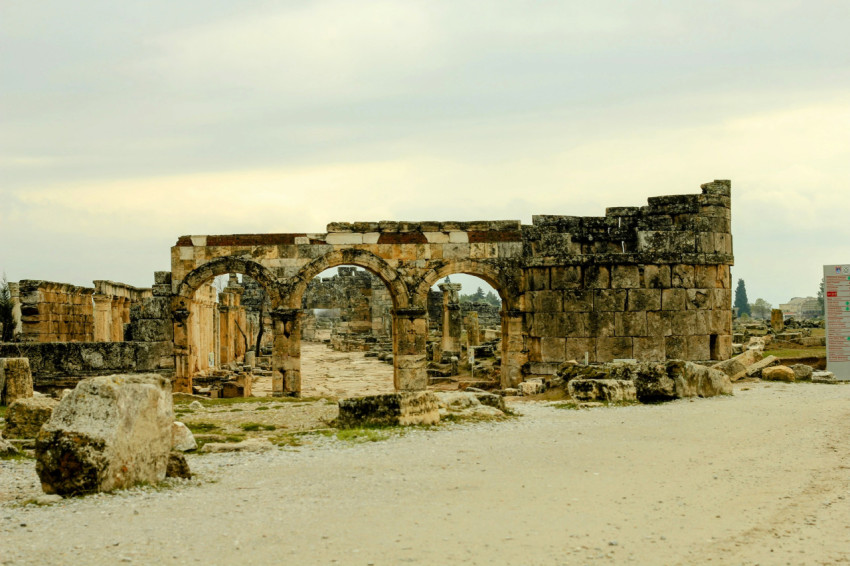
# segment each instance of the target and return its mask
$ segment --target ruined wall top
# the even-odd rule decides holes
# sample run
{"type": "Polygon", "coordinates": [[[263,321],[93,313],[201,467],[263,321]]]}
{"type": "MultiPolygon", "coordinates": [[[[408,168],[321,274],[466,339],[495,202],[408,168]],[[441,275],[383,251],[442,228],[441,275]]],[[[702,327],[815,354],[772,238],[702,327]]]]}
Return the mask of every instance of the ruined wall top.
{"type": "Polygon", "coordinates": [[[123,283],[106,280],[97,280],[93,281],[96,294],[105,295],[112,297],[123,298],[129,299],[132,302],[136,302],[152,296],[152,292],[150,288],[139,288],[123,283]]]}

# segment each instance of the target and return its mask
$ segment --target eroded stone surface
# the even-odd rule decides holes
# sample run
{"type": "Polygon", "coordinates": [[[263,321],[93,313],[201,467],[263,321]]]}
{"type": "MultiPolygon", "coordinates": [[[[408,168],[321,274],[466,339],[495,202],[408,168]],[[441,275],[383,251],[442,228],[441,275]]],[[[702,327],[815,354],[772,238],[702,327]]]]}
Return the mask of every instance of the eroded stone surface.
{"type": "Polygon", "coordinates": [[[43,424],[47,422],[58,402],[52,398],[39,396],[19,399],[9,406],[6,416],[6,426],[3,433],[6,438],[36,438],[43,424]]]}
{"type": "Polygon", "coordinates": [[[36,440],[36,469],[46,493],[77,494],[111,490],[130,486],[139,482],[157,483],[164,478],[169,454],[171,450],[173,416],[170,381],[156,374],[100,376],[84,380],[58,404],[49,420],[43,427],[36,440]]]}
{"type": "Polygon", "coordinates": [[[634,381],[629,380],[607,379],[574,379],[569,381],[568,386],[568,391],[573,400],[580,401],[637,402],[637,392],[634,381]]]}
{"type": "Polygon", "coordinates": [[[368,425],[427,425],[439,422],[439,401],[434,393],[423,391],[418,392],[403,392],[345,399],[339,400],[339,416],[336,423],[342,427],[352,427],[368,425]]]}

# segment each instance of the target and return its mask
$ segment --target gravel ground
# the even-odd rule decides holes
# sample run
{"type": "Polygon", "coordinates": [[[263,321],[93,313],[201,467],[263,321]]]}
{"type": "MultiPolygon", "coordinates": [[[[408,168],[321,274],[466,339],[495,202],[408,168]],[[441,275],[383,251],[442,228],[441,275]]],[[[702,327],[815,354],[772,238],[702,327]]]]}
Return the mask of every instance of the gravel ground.
{"type": "MultiPolygon", "coordinates": [[[[521,417],[507,421],[446,425],[433,430],[414,429],[379,442],[353,443],[316,435],[309,445],[255,454],[190,455],[189,461],[197,479],[97,496],[70,499],[46,506],[8,502],[0,504],[0,564],[374,564],[525,564],[850,564],[850,451],[845,430],[850,419],[850,386],[752,383],[736,386],[736,396],[644,406],[567,410],[545,403],[515,403],[521,417]]],[[[0,490],[31,490],[36,481],[33,462],[1,461],[0,490]]]]}

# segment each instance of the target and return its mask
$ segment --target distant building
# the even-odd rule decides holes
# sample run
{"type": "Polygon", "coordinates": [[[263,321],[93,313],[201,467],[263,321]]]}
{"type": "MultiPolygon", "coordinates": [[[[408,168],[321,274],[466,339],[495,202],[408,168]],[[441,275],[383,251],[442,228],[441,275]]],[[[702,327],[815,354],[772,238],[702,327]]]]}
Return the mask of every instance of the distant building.
{"type": "Polygon", "coordinates": [[[795,297],[787,303],[778,305],[785,319],[791,318],[800,319],[804,319],[817,318],[821,316],[821,310],[817,298],[813,297],[795,297]]]}

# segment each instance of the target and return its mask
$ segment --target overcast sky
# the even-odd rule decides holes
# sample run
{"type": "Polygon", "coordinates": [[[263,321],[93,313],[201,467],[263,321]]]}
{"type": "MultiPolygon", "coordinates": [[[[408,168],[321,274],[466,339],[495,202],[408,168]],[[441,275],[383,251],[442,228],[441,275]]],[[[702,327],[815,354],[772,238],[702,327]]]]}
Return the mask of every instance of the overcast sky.
{"type": "Polygon", "coordinates": [[[734,279],[744,278],[751,302],[760,296],[773,304],[816,293],[822,264],[850,262],[850,1],[580,1],[412,1],[244,2],[217,0],[76,1],[0,0],[0,269],[13,281],[32,277],[88,285],[97,278],[150,286],[153,271],[169,269],[169,249],[180,235],[277,232],[323,232],[329,221],[518,219],[530,224],[532,214],[603,215],[606,207],[643,205],[651,195],[697,193],[702,182],[729,178],[733,184],[734,279]]]}

